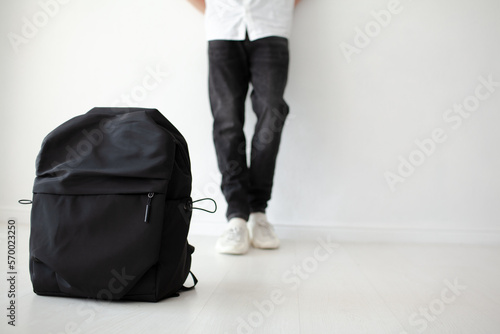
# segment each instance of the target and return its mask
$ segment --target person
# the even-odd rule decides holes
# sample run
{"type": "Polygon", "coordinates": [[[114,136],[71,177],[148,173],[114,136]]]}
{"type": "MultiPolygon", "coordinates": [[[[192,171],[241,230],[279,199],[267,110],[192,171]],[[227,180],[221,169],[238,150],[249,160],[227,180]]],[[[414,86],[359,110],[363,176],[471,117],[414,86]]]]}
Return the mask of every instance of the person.
{"type": "Polygon", "coordinates": [[[221,189],[228,204],[226,215],[228,222],[227,228],[217,241],[215,248],[218,252],[228,254],[245,254],[251,245],[256,248],[267,249],[279,249],[280,242],[266,215],[267,204],[271,196],[276,163],[283,127],[289,108],[283,97],[288,75],[289,58],[288,39],[290,35],[294,9],[300,0],[187,0],[205,15],[206,36],[208,41],[209,71],[209,97],[213,120],[213,136],[219,169],[222,175],[221,189]],[[250,161],[247,165],[246,139],[243,130],[245,115],[245,104],[250,83],[252,87],[251,98],[253,110],[258,118],[251,143],[250,161]]]}

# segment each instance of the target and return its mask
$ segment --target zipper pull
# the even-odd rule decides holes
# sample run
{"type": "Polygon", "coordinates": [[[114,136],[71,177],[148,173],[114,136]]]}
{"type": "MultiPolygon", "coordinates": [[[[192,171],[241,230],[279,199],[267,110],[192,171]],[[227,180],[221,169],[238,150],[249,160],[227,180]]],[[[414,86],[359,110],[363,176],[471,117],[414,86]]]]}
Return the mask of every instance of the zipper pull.
{"type": "Polygon", "coordinates": [[[151,206],[152,198],[154,197],[154,193],[148,193],[148,199],[145,211],[144,222],[145,223],[149,223],[149,219],[151,208],[152,204],[151,206]]]}

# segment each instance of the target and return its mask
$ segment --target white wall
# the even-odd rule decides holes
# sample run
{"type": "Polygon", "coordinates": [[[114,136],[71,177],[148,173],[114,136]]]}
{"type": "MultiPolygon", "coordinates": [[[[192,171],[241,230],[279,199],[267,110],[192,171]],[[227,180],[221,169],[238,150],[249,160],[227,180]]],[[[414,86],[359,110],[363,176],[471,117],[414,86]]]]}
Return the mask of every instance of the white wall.
{"type": "MultiPolygon", "coordinates": [[[[499,125],[500,87],[479,103],[478,108],[455,129],[456,121],[446,122],[442,116],[455,104],[476,102],[473,96],[481,78],[500,82],[500,3],[496,0],[420,0],[416,1],[360,0],[356,1],[304,0],[297,9],[291,45],[290,78],[286,96],[291,108],[282,142],[269,214],[276,225],[341,227],[369,231],[391,230],[459,231],[500,236],[500,177],[499,125]],[[434,129],[441,129],[445,138],[415,171],[391,191],[384,175],[387,171],[397,173],[400,157],[418,157],[416,141],[430,138],[434,129]],[[393,11],[390,22],[381,27],[372,15],[389,6],[393,11]],[[373,29],[368,46],[356,31],[367,27],[373,29]],[[349,58],[340,50],[348,44],[358,49],[349,58]]],[[[18,198],[30,197],[34,173],[34,161],[43,137],[59,124],[96,106],[111,106],[124,95],[138,90],[150,70],[162,71],[157,88],[147,92],[137,104],[157,108],[179,128],[189,142],[194,178],[194,196],[212,196],[219,202],[220,210],[216,215],[194,214],[193,226],[224,220],[225,205],[217,184],[219,179],[211,136],[211,116],[208,103],[206,47],[203,18],[183,0],[151,1],[112,0],[86,1],[76,0],[50,7],[54,15],[44,22],[43,8],[37,0],[22,0],[0,4],[1,54],[0,131],[1,167],[0,180],[2,217],[16,213],[18,198]],[[8,34],[24,35],[26,43],[13,47],[8,34]],[[33,22],[35,16],[44,26],[35,31],[26,28],[26,19],[33,22]]],[[[255,119],[249,107],[247,130],[250,134],[255,119]]],[[[480,88],[479,93],[485,95],[488,91],[480,88]]],[[[48,4],[56,0],[41,0],[48,4]]]]}

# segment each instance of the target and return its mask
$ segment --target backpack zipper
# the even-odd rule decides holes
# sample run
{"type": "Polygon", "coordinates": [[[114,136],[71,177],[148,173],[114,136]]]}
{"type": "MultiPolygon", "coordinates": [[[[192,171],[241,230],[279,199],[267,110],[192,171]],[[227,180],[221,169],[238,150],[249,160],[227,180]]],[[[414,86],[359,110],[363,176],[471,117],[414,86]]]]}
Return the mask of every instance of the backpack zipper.
{"type": "Polygon", "coordinates": [[[148,193],[148,199],[145,210],[144,223],[149,223],[149,220],[152,203],[152,198],[154,197],[154,193],[148,193]]]}

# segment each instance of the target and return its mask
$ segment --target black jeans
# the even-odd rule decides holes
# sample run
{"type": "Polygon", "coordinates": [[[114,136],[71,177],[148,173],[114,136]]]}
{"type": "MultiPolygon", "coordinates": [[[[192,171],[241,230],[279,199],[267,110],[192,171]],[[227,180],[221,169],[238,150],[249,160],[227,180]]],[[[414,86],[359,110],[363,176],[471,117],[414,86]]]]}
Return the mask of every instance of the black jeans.
{"type": "Polygon", "coordinates": [[[287,39],[273,36],[252,41],[247,40],[241,41],[217,40],[209,41],[209,98],[214,119],[213,128],[213,136],[219,168],[222,175],[221,188],[228,204],[226,215],[228,219],[239,217],[247,220],[250,212],[265,212],[271,194],[277,155],[279,148],[283,126],[289,109],[283,97],[288,75],[289,56],[287,39]],[[251,145],[250,161],[247,165],[246,141],[243,129],[245,117],[245,103],[250,82],[252,84],[251,101],[257,120],[251,145]]]}

